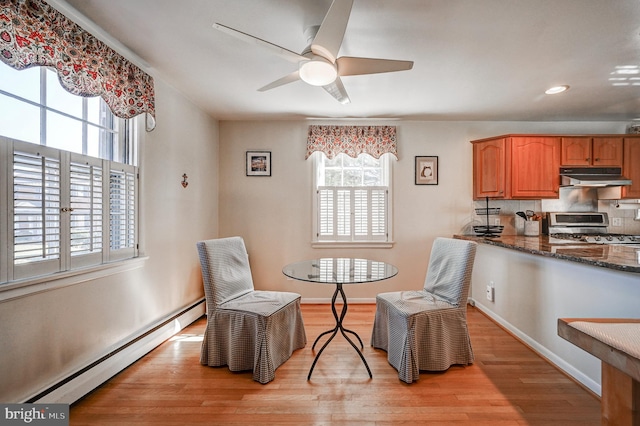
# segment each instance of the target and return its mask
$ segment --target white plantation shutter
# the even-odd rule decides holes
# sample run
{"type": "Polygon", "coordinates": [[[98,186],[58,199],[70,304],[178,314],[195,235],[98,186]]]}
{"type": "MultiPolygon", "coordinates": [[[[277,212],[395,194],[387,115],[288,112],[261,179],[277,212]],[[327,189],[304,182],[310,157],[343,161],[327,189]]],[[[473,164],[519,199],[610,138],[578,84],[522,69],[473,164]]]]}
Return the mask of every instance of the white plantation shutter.
{"type": "Polygon", "coordinates": [[[12,251],[13,255],[13,279],[59,271],[61,262],[60,207],[61,199],[61,163],[59,154],[56,150],[34,145],[27,145],[13,151],[12,184],[13,195],[12,216],[13,226],[11,230],[13,237],[12,251]]]}
{"type": "Polygon", "coordinates": [[[370,193],[371,197],[370,201],[371,209],[371,213],[370,234],[374,237],[388,237],[388,231],[387,227],[388,219],[387,215],[388,207],[388,191],[387,187],[382,189],[375,190],[370,193]]]}
{"type": "Polygon", "coordinates": [[[326,189],[322,189],[317,191],[318,197],[317,206],[318,204],[318,234],[323,236],[334,235],[334,191],[326,189]]]}
{"type": "Polygon", "coordinates": [[[333,214],[334,221],[336,222],[336,226],[337,234],[335,235],[336,239],[343,239],[350,240],[352,227],[351,214],[352,209],[351,194],[351,190],[344,188],[335,188],[337,202],[333,214]]]}
{"type": "Polygon", "coordinates": [[[386,225],[387,221],[388,189],[384,187],[332,187],[322,186],[317,189],[317,199],[319,214],[317,227],[318,231],[317,240],[322,241],[386,241],[387,237],[386,225]]]}
{"type": "Polygon", "coordinates": [[[78,155],[72,154],[70,165],[70,220],[69,224],[70,240],[71,267],[85,266],[102,263],[103,223],[103,169],[102,160],[96,159],[91,159],[78,155]]]}
{"type": "Polygon", "coordinates": [[[368,193],[367,189],[360,189],[354,188],[353,192],[354,202],[353,200],[354,210],[354,234],[359,240],[368,235],[368,229],[369,217],[367,198],[368,193]]]}
{"type": "Polygon", "coordinates": [[[8,177],[0,190],[0,198],[8,204],[7,215],[1,215],[0,234],[4,242],[0,249],[0,283],[18,280],[101,264],[111,261],[135,257],[138,253],[137,228],[138,168],[131,166],[47,147],[0,137],[0,175],[8,177]]]}
{"type": "Polygon", "coordinates": [[[109,213],[110,233],[109,238],[109,259],[113,260],[118,258],[134,256],[136,251],[136,195],[137,185],[136,172],[134,167],[122,165],[118,165],[119,169],[111,169],[109,176],[109,213]]]}

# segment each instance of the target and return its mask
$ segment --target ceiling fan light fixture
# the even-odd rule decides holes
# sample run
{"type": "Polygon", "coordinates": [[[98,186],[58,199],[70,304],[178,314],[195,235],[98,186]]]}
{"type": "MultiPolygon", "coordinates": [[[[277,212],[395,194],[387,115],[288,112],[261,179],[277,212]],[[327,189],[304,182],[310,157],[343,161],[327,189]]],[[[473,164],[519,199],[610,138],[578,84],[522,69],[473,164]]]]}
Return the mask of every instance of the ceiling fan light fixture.
{"type": "Polygon", "coordinates": [[[320,59],[315,59],[308,61],[302,62],[299,67],[299,73],[300,79],[309,84],[315,86],[325,86],[335,81],[338,75],[335,65],[327,61],[320,59]]]}
{"type": "Polygon", "coordinates": [[[556,94],[561,93],[569,89],[569,86],[567,85],[561,85],[559,86],[555,86],[550,88],[545,91],[545,94],[556,94]]]}

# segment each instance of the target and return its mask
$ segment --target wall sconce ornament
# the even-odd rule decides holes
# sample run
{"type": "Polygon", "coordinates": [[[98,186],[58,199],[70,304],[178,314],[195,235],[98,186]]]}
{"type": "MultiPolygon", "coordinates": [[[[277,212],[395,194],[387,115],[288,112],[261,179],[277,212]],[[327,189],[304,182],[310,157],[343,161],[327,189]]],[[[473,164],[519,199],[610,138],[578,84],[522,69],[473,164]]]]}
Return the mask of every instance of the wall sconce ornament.
{"type": "Polygon", "coordinates": [[[185,172],[182,176],[183,179],[181,183],[184,189],[185,188],[188,186],[188,180],[187,182],[188,177],[185,172]]]}

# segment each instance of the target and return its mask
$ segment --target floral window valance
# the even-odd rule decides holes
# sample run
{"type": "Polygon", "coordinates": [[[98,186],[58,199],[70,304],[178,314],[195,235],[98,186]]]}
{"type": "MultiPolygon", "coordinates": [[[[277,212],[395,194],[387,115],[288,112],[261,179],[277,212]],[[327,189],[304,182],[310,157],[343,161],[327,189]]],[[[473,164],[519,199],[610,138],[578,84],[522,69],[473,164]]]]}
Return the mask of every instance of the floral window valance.
{"type": "Polygon", "coordinates": [[[392,154],[397,157],[396,130],[396,126],[333,126],[311,125],[309,127],[306,153],[305,160],[316,151],[323,152],[330,160],[340,153],[344,153],[354,158],[363,153],[367,153],[375,158],[380,158],[381,155],[388,153],[392,154]]]}
{"type": "Polygon", "coordinates": [[[147,130],[152,130],[155,126],[155,107],[153,78],[49,5],[41,0],[0,0],[0,60],[15,69],[19,70],[35,66],[49,66],[55,68],[62,86],[72,94],[86,97],[101,96],[114,114],[122,118],[130,118],[143,113],[147,113],[147,130]]]}

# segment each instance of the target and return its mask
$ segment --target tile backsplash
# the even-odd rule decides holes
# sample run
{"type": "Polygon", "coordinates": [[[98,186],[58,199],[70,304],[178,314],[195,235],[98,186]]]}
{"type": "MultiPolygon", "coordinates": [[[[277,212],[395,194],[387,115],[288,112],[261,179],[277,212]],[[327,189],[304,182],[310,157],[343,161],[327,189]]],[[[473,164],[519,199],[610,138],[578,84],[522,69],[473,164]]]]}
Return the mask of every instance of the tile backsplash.
{"type": "Polygon", "coordinates": [[[610,233],[636,235],[640,235],[640,200],[625,200],[620,202],[608,200],[602,200],[598,202],[598,211],[608,213],[610,223],[608,229],[609,234],[610,233]]]}
{"type": "MultiPolygon", "coordinates": [[[[562,211],[549,209],[542,200],[502,200],[490,199],[489,208],[500,208],[499,215],[489,215],[489,225],[504,225],[502,235],[524,235],[524,220],[514,213],[521,211],[532,210],[535,214],[542,215],[547,211],[562,211]]],[[[608,213],[610,223],[607,232],[618,234],[640,235],[640,200],[625,200],[620,202],[613,200],[596,200],[594,204],[596,211],[608,213]]],[[[487,225],[487,216],[477,214],[476,208],[483,209],[487,207],[486,200],[478,200],[472,202],[471,225],[487,225]]]]}

